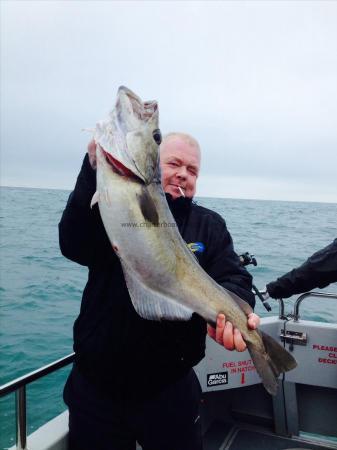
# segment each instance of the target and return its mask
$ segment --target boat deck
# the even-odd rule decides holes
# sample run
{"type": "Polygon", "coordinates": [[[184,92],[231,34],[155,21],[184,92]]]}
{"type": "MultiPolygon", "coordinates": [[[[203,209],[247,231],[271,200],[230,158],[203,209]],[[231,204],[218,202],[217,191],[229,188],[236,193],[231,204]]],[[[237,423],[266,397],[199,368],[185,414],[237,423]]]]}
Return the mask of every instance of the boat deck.
{"type": "Polygon", "coordinates": [[[241,426],[236,423],[236,425],[215,421],[206,433],[204,437],[204,450],[291,450],[300,450],[309,449],[314,450],[333,449],[337,448],[333,442],[329,443],[321,442],[313,443],[299,437],[291,438],[276,436],[272,431],[268,432],[266,429],[253,426],[248,426],[244,424],[241,426]]]}

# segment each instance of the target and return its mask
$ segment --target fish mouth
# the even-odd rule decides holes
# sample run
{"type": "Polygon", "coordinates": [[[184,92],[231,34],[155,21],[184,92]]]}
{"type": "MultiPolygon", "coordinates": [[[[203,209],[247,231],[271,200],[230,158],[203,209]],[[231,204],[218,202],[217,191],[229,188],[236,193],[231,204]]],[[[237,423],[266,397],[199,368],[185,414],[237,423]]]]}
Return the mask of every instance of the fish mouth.
{"type": "Polygon", "coordinates": [[[101,156],[100,161],[115,174],[146,185],[150,184],[159,172],[158,167],[158,146],[160,143],[160,133],[158,123],[158,105],[156,101],[147,101],[143,102],[139,97],[128,88],[121,86],[118,91],[117,98],[114,109],[110,112],[108,118],[97,123],[94,135],[94,140],[101,150],[100,154],[101,156]]]}
{"type": "Polygon", "coordinates": [[[101,148],[101,150],[104,156],[106,161],[115,173],[116,173],[121,176],[137,180],[138,181],[143,183],[143,180],[127,167],[117,159],[113,157],[110,153],[101,148]]]}

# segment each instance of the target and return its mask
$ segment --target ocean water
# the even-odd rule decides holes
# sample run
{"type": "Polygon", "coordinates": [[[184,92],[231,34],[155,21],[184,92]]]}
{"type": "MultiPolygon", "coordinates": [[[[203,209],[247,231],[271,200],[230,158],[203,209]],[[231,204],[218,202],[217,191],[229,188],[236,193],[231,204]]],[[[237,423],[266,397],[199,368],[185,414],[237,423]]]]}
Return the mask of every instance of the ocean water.
{"type": "MultiPolygon", "coordinates": [[[[0,385],[72,352],[72,325],[79,312],[82,291],[86,281],[87,269],[67,260],[61,255],[58,245],[58,223],[69,195],[69,191],[19,188],[0,188],[1,211],[0,236],[1,255],[0,269],[0,385]]],[[[254,284],[261,289],[270,281],[302,263],[312,253],[329,244],[337,235],[337,204],[200,198],[196,202],[216,211],[223,216],[232,235],[237,253],[249,252],[255,256],[259,265],[247,267],[254,277],[254,284]]],[[[62,390],[69,368],[65,368],[27,387],[28,407],[28,429],[29,433],[65,409],[62,399],[62,390]]],[[[12,445],[15,441],[14,394],[0,400],[0,450],[12,445]]],[[[302,304],[300,317],[327,322],[337,322],[337,311],[336,302],[332,300],[308,300],[302,304]]],[[[271,299],[272,313],[267,313],[257,299],[256,311],[263,316],[278,314],[278,303],[271,299]]],[[[326,291],[337,292],[337,285],[331,285],[326,291]]],[[[288,313],[294,299],[286,301],[288,313]]]]}

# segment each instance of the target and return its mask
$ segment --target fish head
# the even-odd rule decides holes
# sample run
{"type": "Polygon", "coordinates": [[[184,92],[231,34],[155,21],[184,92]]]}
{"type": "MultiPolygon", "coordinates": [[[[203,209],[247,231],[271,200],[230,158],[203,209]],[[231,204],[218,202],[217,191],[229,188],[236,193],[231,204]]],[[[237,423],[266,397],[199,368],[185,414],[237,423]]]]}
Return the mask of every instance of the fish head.
{"type": "Polygon", "coordinates": [[[94,140],[100,147],[103,152],[107,162],[111,165],[113,170],[123,176],[127,176],[132,177],[146,184],[150,184],[155,177],[159,175],[159,147],[161,140],[161,136],[158,123],[159,119],[158,105],[156,101],[148,101],[144,102],[134,93],[128,88],[121,86],[118,91],[115,107],[109,115],[108,119],[100,122],[96,126],[94,136],[94,140]]]}

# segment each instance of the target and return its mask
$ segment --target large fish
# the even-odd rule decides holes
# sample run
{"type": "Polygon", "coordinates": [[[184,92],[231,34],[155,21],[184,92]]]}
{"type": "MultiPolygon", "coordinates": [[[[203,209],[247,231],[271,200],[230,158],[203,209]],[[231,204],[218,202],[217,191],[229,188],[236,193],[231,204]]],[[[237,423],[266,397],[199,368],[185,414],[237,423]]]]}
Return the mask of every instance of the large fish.
{"type": "Polygon", "coordinates": [[[247,316],[252,310],[248,304],[237,296],[219,285],[202,269],[182,238],[169,209],[160,181],[159,154],[160,132],[158,126],[158,107],[155,101],[144,102],[130,90],[121,86],[118,91],[116,104],[108,119],[97,124],[94,134],[96,144],[97,168],[97,191],[93,197],[92,204],[97,202],[105,228],[113,248],[120,259],[129,293],[135,309],[141,317],[153,320],[188,320],[195,311],[214,327],[218,313],[222,312],[240,331],[246,343],[257,371],[267,391],[272,394],[276,394],[278,374],[296,367],[296,361],[285,349],[269,336],[260,331],[247,328],[247,316]]]}

